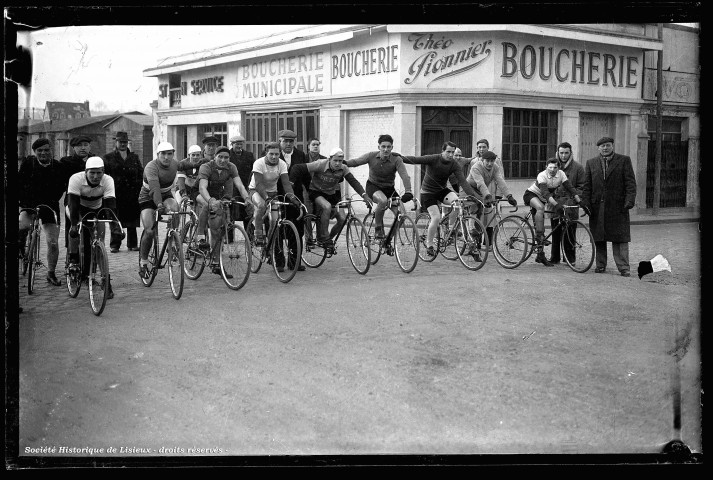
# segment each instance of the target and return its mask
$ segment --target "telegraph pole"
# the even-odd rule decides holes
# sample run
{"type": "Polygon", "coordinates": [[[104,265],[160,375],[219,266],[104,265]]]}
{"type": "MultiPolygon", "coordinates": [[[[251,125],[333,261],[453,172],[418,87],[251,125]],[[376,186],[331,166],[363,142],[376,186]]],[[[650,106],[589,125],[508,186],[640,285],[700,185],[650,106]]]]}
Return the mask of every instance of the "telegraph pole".
{"type": "MultiPolygon", "coordinates": [[[[661,179],[660,179],[662,156],[662,101],[664,89],[662,63],[663,65],[663,49],[660,49],[657,55],[657,112],[656,135],[655,173],[654,195],[653,202],[653,215],[658,215],[660,203],[661,179]]],[[[658,23],[658,37],[663,43],[663,23],[658,23]]]]}

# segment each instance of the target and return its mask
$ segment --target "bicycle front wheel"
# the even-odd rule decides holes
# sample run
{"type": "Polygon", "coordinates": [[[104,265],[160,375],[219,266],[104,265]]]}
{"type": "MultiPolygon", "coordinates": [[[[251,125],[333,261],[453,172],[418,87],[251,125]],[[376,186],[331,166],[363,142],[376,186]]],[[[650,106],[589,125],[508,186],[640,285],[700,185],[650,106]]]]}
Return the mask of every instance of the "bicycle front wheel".
{"type": "Polygon", "coordinates": [[[183,267],[186,277],[192,280],[198,279],[201,275],[205,267],[205,255],[198,251],[195,237],[196,231],[196,224],[192,221],[188,221],[183,227],[181,234],[183,254],[183,267]]]}
{"type": "Polygon", "coordinates": [[[525,255],[523,262],[527,261],[534,252],[537,246],[536,241],[535,232],[531,222],[524,217],[518,215],[514,215],[508,218],[514,218],[520,225],[524,231],[527,237],[527,243],[525,255]]]}
{"type": "MultiPolygon", "coordinates": [[[[152,230],[151,234],[154,238],[153,239],[152,245],[149,251],[148,259],[149,277],[140,276],[142,283],[147,287],[151,286],[157,274],[158,264],[158,244],[157,246],[158,241],[152,230]]],[[[145,230],[142,234],[141,239],[147,234],[145,230]]],[[[139,268],[141,267],[140,256],[139,257],[139,268]]]]}
{"type": "Polygon", "coordinates": [[[367,273],[371,264],[371,253],[368,236],[363,224],[358,218],[352,216],[347,223],[346,242],[348,254],[351,262],[354,268],[358,273],[363,275],[367,273]]]}
{"type": "Polygon", "coordinates": [[[169,281],[173,297],[178,300],[181,297],[184,284],[184,261],[181,237],[175,230],[166,239],[167,244],[165,249],[166,261],[169,277],[169,281]]]}
{"type": "Polygon", "coordinates": [[[40,240],[39,229],[32,230],[30,245],[28,255],[28,270],[27,289],[29,295],[33,294],[37,271],[41,263],[40,258],[40,240]]]}
{"type": "Polygon", "coordinates": [[[275,226],[273,237],[270,250],[273,269],[280,282],[287,283],[293,279],[296,274],[301,262],[301,251],[299,234],[294,224],[288,220],[283,220],[280,224],[275,226]]]}
{"type": "Polygon", "coordinates": [[[98,316],[102,313],[105,307],[110,286],[109,281],[108,260],[105,248],[102,243],[98,242],[92,245],[91,257],[88,284],[90,304],[94,314],[98,316]]]}
{"type": "Polygon", "coordinates": [[[515,218],[507,217],[500,220],[494,228],[493,237],[493,252],[496,260],[503,268],[512,269],[520,265],[525,259],[529,246],[526,234],[521,225],[515,218]]]}
{"type": "Polygon", "coordinates": [[[478,270],[484,266],[488,256],[488,238],[485,228],[480,220],[476,216],[468,215],[462,218],[457,225],[456,240],[456,252],[459,259],[464,266],[468,269],[474,271],[478,270]]]}
{"type": "MultiPolygon", "coordinates": [[[[75,298],[78,296],[81,286],[81,272],[69,272],[69,263],[68,258],[65,263],[65,276],[66,284],[68,292],[71,298],[75,298]]],[[[69,253],[66,254],[69,256],[69,253]]]]}
{"type": "Polygon", "coordinates": [[[366,214],[362,222],[366,230],[371,252],[371,264],[373,265],[377,263],[381,255],[382,247],[382,241],[377,241],[375,238],[376,233],[375,214],[373,211],[366,214]]]}
{"type": "Polygon", "coordinates": [[[253,222],[248,225],[247,233],[250,241],[251,253],[251,262],[250,269],[252,273],[258,273],[262,265],[264,252],[264,247],[261,247],[255,244],[255,233],[254,235],[255,228],[253,222]]]}
{"type": "Polygon", "coordinates": [[[312,214],[305,215],[304,228],[304,242],[302,254],[302,260],[305,265],[312,268],[316,268],[322,265],[326,259],[327,251],[324,247],[320,246],[316,243],[317,235],[317,224],[318,220],[316,216],[312,214]]]}
{"type": "Polygon", "coordinates": [[[221,275],[225,283],[230,289],[237,290],[243,287],[248,280],[251,270],[251,248],[250,241],[242,225],[236,224],[228,225],[228,230],[232,230],[232,235],[227,234],[221,243],[220,260],[221,275]],[[228,240],[232,237],[232,241],[228,240]]]}
{"type": "Polygon", "coordinates": [[[427,212],[423,212],[416,217],[415,224],[419,244],[418,249],[418,255],[420,259],[426,262],[431,262],[436,259],[437,254],[432,256],[428,255],[427,247],[426,243],[428,227],[431,221],[431,216],[427,212]]]}
{"type": "Polygon", "coordinates": [[[28,259],[31,247],[31,243],[32,237],[29,231],[26,237],[25,241],[24,246],[19,262],[19,266],[21,275],[24,276],[27,274],[29,263],[28,259]]]}
{"type": "Polygon", "coordinates": [[[394,247],[396,259],[399,266],[403,272],[408,273],[412,272],[416,267],[419,257],[419,242],[417,229],[412,219],[404,214],[399,221],[398,228],[392,237],[391,242],[394,247]]]}
{"type": "Polygon", "coordinates": [[[440,252],[443,257],[449,260],[455,260],[459,258],[456,248],[457,238],[457,225],[451,229],[448,225],[449,219],[444,222],[442,218],[438,232],[440,252]]]}
{"type": "Polygon", "coordinates": [[[566,229],[562,235],[562,251],[565,260],[572,270],[578,273],[583,273],[589,270],[595,259],[596,249],[593,237],[588,227],[582,222],[578,220],[576,221],[569,221],[566,229]]]}

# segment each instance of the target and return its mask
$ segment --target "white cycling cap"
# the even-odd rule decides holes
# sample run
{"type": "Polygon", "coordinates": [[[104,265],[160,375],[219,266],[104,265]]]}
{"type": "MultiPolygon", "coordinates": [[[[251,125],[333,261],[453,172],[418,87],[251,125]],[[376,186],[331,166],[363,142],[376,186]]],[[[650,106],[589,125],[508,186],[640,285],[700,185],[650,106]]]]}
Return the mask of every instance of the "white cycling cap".
{"type": "Polygon", "coordinates": [[[202,151],[201,147],[197,145],[191,145],[193,146],[189,147],[188,153],[189,155],[192,153],[201,153],[202,151]]]}
{"type": "Polygon", "coordinates": [[[176,151],[175,150],[171,143],[167,142],[160,142],[157,148],[157,152],[174,151],[176,151]]]}
{"type": "Polygon", "coordinates": [[[97,156],[93,156],[95,157],[91,157],[86,161],[85,166],[85,170],[96,168],[104,168],[104,162],[102,158],[97,156]]]}

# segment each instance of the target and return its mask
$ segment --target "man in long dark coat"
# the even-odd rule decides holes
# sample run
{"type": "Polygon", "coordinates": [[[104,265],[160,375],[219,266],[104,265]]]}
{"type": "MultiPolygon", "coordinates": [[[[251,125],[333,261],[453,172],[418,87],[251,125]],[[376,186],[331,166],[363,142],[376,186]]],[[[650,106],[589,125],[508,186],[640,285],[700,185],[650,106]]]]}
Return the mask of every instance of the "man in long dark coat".
{"type": "Polygon", "coordinates": [[[607,265],[607,242],[611,242],[614,259],[620,274],[626,277],[630,276],[629,256],[630,228],[629,210],[635,206],[636,188],[635,175],[630,157],[614,153],[614,140],[610,137],[603,137],[597,143],[599,155],[586,161],[583,191],[583,204],[590,209],[589,225],[595,241],[596,251],[596,273],[604,273],[607,265]]]}
{"type": "MultiPolygon", "coordinates": [[[[128,149],[128,132],[117,132],[115,138],[115,150],[104,156],[105,173],[111,176],[114,180],[116,196],[117,214],[122,225],[127,231],[127,248],[131,251],[138,251],[137,228],[140,224],[140,211],[138,199],[142,184],[143,170],[141,159],[128,149]]],[[[110,249],[113,254],[119,251],[123,237],[123,232],[115,222],[111,227],[110,249]]]]}
{"type": "MultiPolygon", "coordinates": [[[[294,147],[295,141],[297,135],[294,131],[286,129],[278,131],[279,142],[281,149],[280,158],[288,164],[288,173],[294,165],[308,163],[304,152],[294,147]]],[[[298,231],[300,243],[304,243],[302,237],[304,233],[304,219],[298,219],[301,213],[298,208],[291,205],[286,209],[286,218],[294,223],[298,231]]],[[[298,179],[293,186],[295,196],[304,204],[303,188],[307,188],[309,185],[302,185],[306,180],[298,179]]],[[[295,242],[289,239],[290,249],[297,252],[295,242]]],[[[282,186],[278,181],[278,195],[284,195],[284,191],[282,186]]],[[[299,272],[305,270],[304,264],[300,264],[298,268],[299,272]]],[[[289,262],[293,262],[297,260],[291,258],[289,262]]]]}
{"type": "MultiPolygon", "coordinates": [[[[229,138],[230,148],[230,162],[236,166],[240,179],[247,190],[252,173],[253,164],[255,160],[253,153],[244,149],[245,143],[245,138],[241,135],[237,135],[229,138]]],[[[238,214],[243,213],[243,226],[247,229],[252,219],[245,215],[243,208],[233,208],[231,215],[233,219],[238,218],[238,214]]],[[[229,241],[232,241],[233,230],[229,230],[229,241]]]]}

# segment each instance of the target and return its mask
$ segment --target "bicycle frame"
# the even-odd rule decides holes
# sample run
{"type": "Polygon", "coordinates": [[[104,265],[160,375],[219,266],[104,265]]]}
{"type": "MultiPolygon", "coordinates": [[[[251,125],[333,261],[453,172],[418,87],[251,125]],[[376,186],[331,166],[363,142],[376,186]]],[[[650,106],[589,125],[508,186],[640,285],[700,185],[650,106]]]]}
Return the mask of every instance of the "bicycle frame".
{"type": "Polygon", "coordinates": [[[27,287],[28,294],[33,294],[37,270],[41,267],[45,266],[40,256],[40,211],[43,207],[49,210],[52,214],[57,226],[57,217],[55,212],[48,206],[44,204],[39,204],[33,208],[22,208],[20,212],[28,212],[32,217],[30,229],[28,230],[24,253],[20,258],[23,276],[28,272],[27,287]]]}

